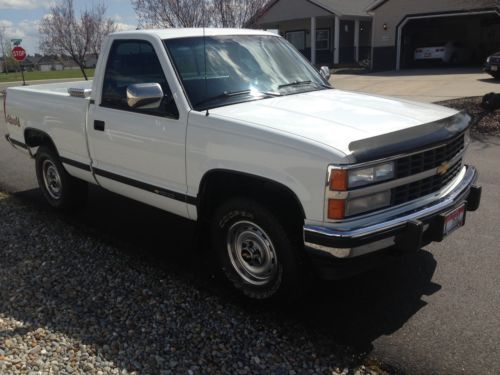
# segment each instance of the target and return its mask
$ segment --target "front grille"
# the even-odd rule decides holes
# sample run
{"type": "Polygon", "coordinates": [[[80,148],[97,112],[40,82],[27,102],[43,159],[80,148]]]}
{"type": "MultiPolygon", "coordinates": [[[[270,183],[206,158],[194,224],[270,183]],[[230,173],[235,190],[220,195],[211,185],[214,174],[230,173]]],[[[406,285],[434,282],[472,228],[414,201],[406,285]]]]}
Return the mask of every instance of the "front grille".
{"type": "Polygon", "coordinates": [[[454,179],[460,171],[462,164],[462,159],[461,159],[453,165],[444,175],[435,175],[422,180],[420,180],[392,189],[391,205],[397,205],[408,202],[438,191],[444,187],[454,179]]]}
{"type": "MultiPolygon", "coordinates": [[[[396,161],[396,174],[397,178],[401,178],[417,174],[438,167],[444,163],[450,161],[463,151],[465,144],[465,138],[463,134],[440,147],[425,151],[401,158],[396,161]]],[[[436,175],[404,185],[392,189],[391,201],[391,205],[397,205],[405,203],[436,192],[443,188],[455,178],[459,172],[462,165],[462,158],[460,158],[443,175],[436,175]]]]}
{"type": "Polygon", "coordinates": [[[464,134],[458,137],[446,144],[440,147],[405,157],[396,160],[396,178],[401,178],[420,173],[439,166],[443,163],[451,160],[460,152],[464,149],[464,134]]]}

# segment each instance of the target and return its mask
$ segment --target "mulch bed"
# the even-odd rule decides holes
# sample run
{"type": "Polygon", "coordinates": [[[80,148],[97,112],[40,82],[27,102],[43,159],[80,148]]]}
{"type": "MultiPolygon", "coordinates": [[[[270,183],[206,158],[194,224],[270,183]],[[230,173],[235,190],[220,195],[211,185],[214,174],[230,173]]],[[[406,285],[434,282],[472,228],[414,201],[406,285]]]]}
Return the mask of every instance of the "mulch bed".
{"type": "Polygon", "coordinates": [[[465,110],[472,118],[472,127],[471,129],[473,133],[484,135],[489,135],[500,136],[500,110],[493,111],[485,110],[481,106],[482,97],[471,97],[469,98],[465,98],[449,100],[436,103],[437,104],[453,108],[459,110],[465,110]]]}

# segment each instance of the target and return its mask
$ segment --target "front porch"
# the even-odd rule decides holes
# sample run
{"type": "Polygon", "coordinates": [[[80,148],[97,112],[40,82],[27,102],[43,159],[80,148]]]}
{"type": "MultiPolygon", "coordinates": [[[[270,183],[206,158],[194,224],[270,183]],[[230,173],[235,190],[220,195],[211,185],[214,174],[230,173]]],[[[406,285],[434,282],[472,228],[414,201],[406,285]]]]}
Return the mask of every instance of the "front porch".
{"type": "Polygon", "coordinates": [[[368,15],[358,14],[354,15],[334,13],[332,8],[327,9],[308,1],[294,0],[289,1],[278,0],[257,19],[257,27],[269,30],[278,30],[280,35],[284,37],[316,66],[327,65],[331,67],[341,65],[361,64],[368,65],[371,58],[372,20],[368,15]]]}

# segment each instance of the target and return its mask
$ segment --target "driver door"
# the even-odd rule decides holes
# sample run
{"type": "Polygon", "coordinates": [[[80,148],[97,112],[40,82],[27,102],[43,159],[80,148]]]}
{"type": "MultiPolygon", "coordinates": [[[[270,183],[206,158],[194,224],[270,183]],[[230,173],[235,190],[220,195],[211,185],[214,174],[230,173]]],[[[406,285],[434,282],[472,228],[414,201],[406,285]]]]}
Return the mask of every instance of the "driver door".
{"type": "Polygon", "coordinates": [[[105,69],[100,102],[90,105],[87,129],[93,170],[99,184],[107,189],[180,215],[188,218],[186,201],[185,148],[186,122],[179,119],[179,113],[164,72],[154,47],[150,42],[143,40],[115,40],[111,47],[105,69]],[[164,98],[158,108],[134,109],[128,106],[126,93],[128,85],[141,83],[159,83],[163,91],[164,98]]]}

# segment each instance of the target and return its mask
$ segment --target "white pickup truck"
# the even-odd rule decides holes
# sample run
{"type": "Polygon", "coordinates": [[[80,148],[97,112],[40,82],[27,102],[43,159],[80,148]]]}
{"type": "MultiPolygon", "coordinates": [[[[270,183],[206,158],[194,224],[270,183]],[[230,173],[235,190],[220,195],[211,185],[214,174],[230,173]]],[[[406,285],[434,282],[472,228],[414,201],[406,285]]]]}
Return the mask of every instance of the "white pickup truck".
{"type": "Polygon", "coordinates": [[[257,299],[288,297],[303,289],[312,270],[323,278],[339,278],[369,267],[393,255],[417,250],[433,241],[439,241],[464,224],[466,212],[478,209],[482,189],[475,185],[477,170],[463,163],[468,141],[469,116],[444,107],[343,91],[331,88],[324,68],[319,72],[283,38],[263,31],[222,29],[173,29],[114,33],[104,43],[93,82],[47,84],[7,89],[5,107],[9,143],[34,158],[40,188],[51,207],[71,210],[85,202],[88,182],[200,223],[209,228],[210,238],[206,239],[230,282],[248,296],[257,299]]]}

